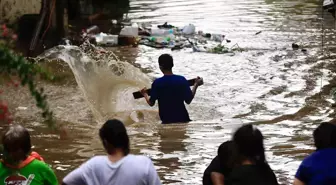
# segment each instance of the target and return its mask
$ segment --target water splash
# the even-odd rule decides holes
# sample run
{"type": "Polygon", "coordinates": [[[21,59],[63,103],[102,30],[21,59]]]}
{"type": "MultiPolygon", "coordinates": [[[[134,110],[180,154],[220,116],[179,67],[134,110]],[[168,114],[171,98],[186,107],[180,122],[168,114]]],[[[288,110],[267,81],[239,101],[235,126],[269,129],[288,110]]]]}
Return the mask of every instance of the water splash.
{"type": "Polygon", "coordinates": [[[94,46],[89,43],[85,43],[80,46],[60,45],[44,52],[39,58],[40,59],[54,60],[58,59],[67,63],[71,69],[74,75],[79,87],[82,91],[88,102],[93,114],[98,122],[103,122],[107,119],[117,117],[127,122],[130,119],[136,122],[142,119],[140,115],[139,110],[143,109],[144,103],[143,101],[137,101],[133,99],[132,92],[136,91],[145,86],[150,85],[151,80],[147,75],[143,73],[137,68],[127,62],[121,61],[113,52],[104,50],[94,46]]]}

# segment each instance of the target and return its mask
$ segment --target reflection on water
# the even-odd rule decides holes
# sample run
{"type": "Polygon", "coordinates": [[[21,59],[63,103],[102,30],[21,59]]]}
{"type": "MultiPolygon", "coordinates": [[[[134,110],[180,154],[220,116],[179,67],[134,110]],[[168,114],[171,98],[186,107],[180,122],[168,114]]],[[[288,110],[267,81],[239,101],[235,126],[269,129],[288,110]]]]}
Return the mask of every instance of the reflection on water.
{"type": "MultiPolygon", "coordinates": [[[[23,105],[29,110],[15,110],[16,121],[28,124],[33,131],[33,141],[36,148],[52,165],[60,179],[67,173],[92,156],[104,153],[97,134],[98,128],[105,119],[116,117],[125,120],[131,139],[132,153],[148,155],[152,158],[164,183],[169,184],[201,184],[202,173],[215,155],[218,147],[221,143],[231,138],[231,134],[241,123],[256,123],[264,134],[268,160],[282,183],[287,184],[292,181],[295,172],[301,160],[313,150],[311,135],[313,130],[321,120],[327,120],[335,114],[331,105],[333,101],[329,95],[330,90],[336,83],[332,72],[336,72],[332,51],[335,39],[334,30],[334,22],[327,13],[321,21],[321,7],[317,1],[281,0],[227,0],[223,1],[213,0],[191,0],[187,1],[175,0],[132,0],[129,16],[134,22],[149,22],[159,24],[166,22],[179,26],[191,23],[195,24],[197,28],[209,33],[222,33],[234,43],[247,50],[232,56],[198,53],[193,53],[189,50],[176,51],[152,49],[144,46],[137,48],[123,48],[115,52],[122,61],[118,62],[106,56],[95,56],[87,50],[85,55],[76,47],[56,48],[51,56],[65,60],[73,73],[74,79],[69,79],[72,83],[63,82],[52,84],[41,83],[48,90],[49,100],[57,117],[68,128],[68,137],[59,139],[57,133],[51,133],[46,128],[39,126],[37,118],[38,113],[24,88],[17,91],[9,89],[10,94],[16,93],[18,97],[5,96],[11,102],[12,110],[23,105]],[[157,57],[163,53],[172,53],[175,63],[174,71],[189,78],[201,76],[205,79],[205,84],[199,89],[193,103],[187,107],[194,122],[184,125],[160,125],[156,108],[148,107],[143,99],[133,100],[131,93],[145,86],[149,87],[152,78],[161,76],[157,63],[157,57]],[[291,47],[293,41],[307,48],[308,52],[293,51],[291,47]],[[324,53],[321,52],[322,22],[324,26],[324,53]]],[[[62,75],[71,78],[66,69],[62,75]]]]}

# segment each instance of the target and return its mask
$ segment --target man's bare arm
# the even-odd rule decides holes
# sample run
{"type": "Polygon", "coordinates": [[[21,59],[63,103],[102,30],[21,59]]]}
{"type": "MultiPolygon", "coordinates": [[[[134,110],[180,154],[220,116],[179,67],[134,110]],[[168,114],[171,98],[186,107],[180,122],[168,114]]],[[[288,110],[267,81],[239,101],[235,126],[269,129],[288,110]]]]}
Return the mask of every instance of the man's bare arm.
{"type": "Polygon", "coordinates": [[[224,175],[220,173],[216,172],[211,172],[211,178],[213,185],[224,185],[224,175]]]}
{"type": "Polygon", "coordinates": [[[294,185],[305,185],[305,183],[304,183],[298,179],[296,177],[293,184],[294,185]]]}

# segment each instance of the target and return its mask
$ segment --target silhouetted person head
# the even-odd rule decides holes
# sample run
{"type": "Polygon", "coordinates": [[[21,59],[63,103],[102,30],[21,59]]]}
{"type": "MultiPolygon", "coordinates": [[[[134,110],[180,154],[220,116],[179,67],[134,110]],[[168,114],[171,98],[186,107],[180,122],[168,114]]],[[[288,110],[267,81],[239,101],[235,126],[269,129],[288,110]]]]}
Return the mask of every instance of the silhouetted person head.
{"type": "Polygon", "coordinates": [[[116,153],[118,150],[122,151],[125,156],[129,154],[130,150],[129,142],[129,138],[126,129],[124,125],[121,121],[114,119],[112,120],[108,120],[101,128],[99,132],[100,137],[103,143],[104,147],[108,154],[112,155],[116,153]]]}
{"type": "Polygon", "coordinates": [[[19,162],[26,159],[28,156],[31,150],[31,144],[30,135],[27,129],[20,125],[10,125],[5,132],[2,137],[2,143],[4,148],[5,154],[5,158],[7,158],[7,160],[11,160],[11,162],[19,162]]]}
{"type": "Polygon", "coordinates": [[[263,136],[262,134],[257,128],[250,124],[248,124],[241,127],[234,133],[233,140],[236,146],[237,151],[240,158],[240,160],[248,160],[254,163],[263,162],[265,162],[265,153],[263,140],[263,136]]]}
{"type": "Polygon", "coordinates": [[[261,171],[265,179],[265,182],[269,182],[271,184],[278,184],[275,176],[272,170],[268,164],[266,160],[264,147],[263,136],[259,129],[258,129],[251,124],[246,124],[241,127],[234,133],[233,138],[236,153],[235,154],[236,158],[235,163],[237,165],[244,165],[245,162],[248,162],[257,166],[261,171]]]}
{"type": "Polygon", "coordinates": [[[159,57],[158,61],[160,68],[163,73],[167,72],[171,72],[174,65],[173,62],[173,57],[171,55],[167,54],[163,54],[159,57]]]}
{"type": "Polygon", "coordinates": [[[234,145],[233,141],[227,141],[223,143],[219,146],[217,153],[217,155],[219,158],[221,168],[228,171],[229,170],[233,167],[232,163],[234,152],[234,145]]]}
{"type": "Polygon", "coordinates": [[[327,148],[336,148],[336,125],[328,122],[323,122],[314,130],[313,135],[315,145],[317,150],[319,150],[327,148]]]}

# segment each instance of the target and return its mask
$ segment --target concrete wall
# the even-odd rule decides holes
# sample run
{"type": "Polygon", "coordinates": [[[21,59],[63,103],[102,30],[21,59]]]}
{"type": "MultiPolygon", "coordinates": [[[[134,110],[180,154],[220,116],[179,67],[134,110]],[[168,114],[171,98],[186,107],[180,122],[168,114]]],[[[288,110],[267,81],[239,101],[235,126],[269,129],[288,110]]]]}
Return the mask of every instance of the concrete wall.
{"type": "Polygon", "coordinates": [[[0,19],[3,20],[8,20],[11,22],[15,21],[18,18],[24,14],[37,14],[40,12],[41,4],[41,0],[0,0],[0,19]]]}

